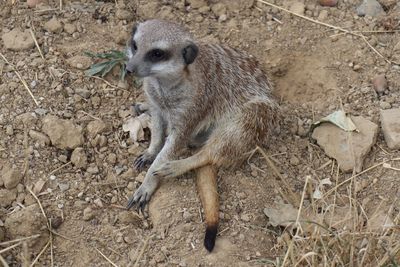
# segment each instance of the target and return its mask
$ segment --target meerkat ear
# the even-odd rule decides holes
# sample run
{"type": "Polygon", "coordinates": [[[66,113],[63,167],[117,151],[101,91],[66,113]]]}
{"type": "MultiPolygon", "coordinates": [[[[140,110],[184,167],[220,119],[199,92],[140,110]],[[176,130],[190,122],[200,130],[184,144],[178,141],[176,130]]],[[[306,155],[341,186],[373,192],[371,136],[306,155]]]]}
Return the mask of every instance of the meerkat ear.
{"type": "Polygon", "coordinates": [[[137,24],[134,24],[132,28],[131,34],[132,38],[135,34],[137,30],[137,24]]]}
{"type": "Polygon", "coordinates": [[[197,56],[199,51],[198,46],[193,43],[190,43],[189,45],[182,49],[182,55],[186,64],[188,65],[193,63],[197,56]]]}

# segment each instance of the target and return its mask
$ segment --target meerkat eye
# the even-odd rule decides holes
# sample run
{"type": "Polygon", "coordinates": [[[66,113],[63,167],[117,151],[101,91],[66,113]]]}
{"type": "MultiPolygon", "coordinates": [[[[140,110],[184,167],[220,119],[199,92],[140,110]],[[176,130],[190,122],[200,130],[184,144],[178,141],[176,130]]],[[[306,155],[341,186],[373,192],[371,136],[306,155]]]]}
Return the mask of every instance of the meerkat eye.
{"type": "Polygon", "coordinates": [[[151,62],[155,63],[156,62],[167,60],[169,57],[169,53],[160,49],[154,49],[150,51],[146,54],[146,59],[151,62]]]}
{"type": "Polygon", "coordinates": [[[136,51],[137,49],[137,45],[135,41],[132,41],[131,46],[132,50],[136,51]]]}

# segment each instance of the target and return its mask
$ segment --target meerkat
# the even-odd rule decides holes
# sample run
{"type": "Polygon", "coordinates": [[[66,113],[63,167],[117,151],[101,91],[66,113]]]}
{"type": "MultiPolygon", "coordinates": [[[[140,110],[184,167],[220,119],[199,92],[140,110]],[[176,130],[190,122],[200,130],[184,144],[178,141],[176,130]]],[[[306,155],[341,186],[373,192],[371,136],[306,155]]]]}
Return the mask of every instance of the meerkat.
{"type": "Polygon", "coordinates": [[[148,20],[134,27],[128,45],[126,70],[136,76],[143,78],[143,86],[148,102],[147,109],[151,116],[151,138],[149,148],[135,160],[134,165],[139,170],[150,164],[143,182],[128,202],[127,209],[136,205],[138,209],[143,210],[158,186],[161,178],[177,177],[194,169],[197,173],[197,187],[205,214],[206,230],[204,245],[209,252],[213,250],[217,233],[219,209],[216,176],[216,170],[222,167],[234,167],[239,165],[257,145],[267,142],[278,122],[278,105],[272,94],[272,85],[254,57],[230,47],[199,42],[181,25],[163,20],[148,20]],[[179,158],[187,147],[192,147],[193,154],[185,158],[179,158]]]}

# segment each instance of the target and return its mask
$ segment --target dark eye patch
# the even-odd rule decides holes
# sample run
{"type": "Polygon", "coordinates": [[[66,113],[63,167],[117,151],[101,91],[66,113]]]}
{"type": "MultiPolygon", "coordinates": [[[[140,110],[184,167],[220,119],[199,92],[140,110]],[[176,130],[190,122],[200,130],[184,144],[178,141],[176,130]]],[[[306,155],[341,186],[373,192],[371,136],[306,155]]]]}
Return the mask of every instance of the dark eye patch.
{"type": "Polygon", "coordinates": [[[167,60],[171,57],[171,53],[168,51],[163,50],[159,49],[154,49],[147,52],[147,54],[145,56],[145,61],[148,61],[154,63],[167,60]]]}
{"type": "Polygon", "coordinates": [[[132,51],[136,51],[137,49],[137,45],[135,41],[133,39],[131,42],[131,47],[132,51]]]}

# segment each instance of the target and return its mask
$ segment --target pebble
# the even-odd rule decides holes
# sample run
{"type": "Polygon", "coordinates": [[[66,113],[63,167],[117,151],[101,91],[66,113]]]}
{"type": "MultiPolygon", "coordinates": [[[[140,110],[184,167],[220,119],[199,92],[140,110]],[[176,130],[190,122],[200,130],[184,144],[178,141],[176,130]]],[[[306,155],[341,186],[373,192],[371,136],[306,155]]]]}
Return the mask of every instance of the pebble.
{"type": "Polygon", "coordinates": [[[118,8],[116,12],[116,17],[120,20],[124,20],[131,21],[133,18],[134,13],[129,11],[129,10],[121,8],[118,8]]]}
{"type": "Polygon", "coordinates": [[[91,174],[98,174],[99,172],[99,170],[97,166],[95,164],[94,166],[92,165],[87,168],[87,172],[91,174]]]}
{"type": "Polygon", "coordinates": [[[389,109],[385,110],[381,110],[380,115],[382,130],[386,142],[388,147],[391,149],[400,149],[400,122],[399,117],[400,119],[400,109],[389,109]]]}
{"type": "Polygon", "coordinates": [[[21,172],[15,168],[10,165],[6,165],[3,169],[1,173],[1,178],[6,189],[12,189],[16,187],[22,179],[23,177],[21,172]]]}
{"type": "Polygon", "coordinates": [[[4,33],[2,36],[3,43],[5,48],[14,51],[19,51],[28,50],[34,47],[35,45],[34,41],[29,30],[21,31],[18,29],[14,29],[8,33],[4,33]]]}
{"type": "Polygon", "coordinates": [[[290,7],[289,10],[297,14],[304,15],[305,9],[305,4],[299,1],[294,1],[290,7]]]}
{"type": "Polygon", "coordinates": [[[96,199],[92,202],[97,206],[101,208],[103,207],[103,204],[101,199],[99,198],[96,199]]]}
{"type": "Polygon", "coordinates": [[[83,88],[77,88],[76,90],[75,88],[75,93],[85,99],[86,99],[90,98],[91,94],[92,93],[88,90],[83,88]]]}
{"type": "Polygon", "coordinates": [[[380,101],[379,106],[380,104],[380,108],[384,110],[389,109],[391,108],[391,104],[387,102],[383,101],[380,101]]]}
{"type": "Polygon", "coordinates": [[[299,165],[300,161],[296,156],[292,156],[289,161],[291,165],[295,166],[299,165]]]}
{"type": "Polygon", "coordinates": [[[14,189],[10,190],[6,189],[0,189],[0,207],[6,207],[12,204],[12,202],[16,199],[17,195],[17,191],[14,189]]]}
{"type": "Polygon", "coordinates": [[[122,211],[117,215],[117,219],[119,223],[123,224],[136,225],[140,224],[141,220],[141,219],[138,214],[131,211],[122,211]]]}
{"type": "Polygon", "coordinates": [[[29,132],[29,136],[34,140],[40,144],[43,145],[50,145],[51,142],[48,136],[41,132],[34,130],[30,130],[29,132]]]}
{"type": "Polygon", "coordinates": [[[107,126],[103,121],[99,120],[94,120],[90,122],[89,123],[87,126],[87,131],[89,136],[93,138],[94,137],[98,134],[100,134],[106,131],[107,127],[107,126]]]}
{"type": "Polygon", "coordinates": [[[328,15],[328,11],[326,10],[321,10],[318,16],[318,20],[321,21],[325,21],[327,19],[328,15]]]}
{"type": "Polygon", "coordinates": [[[64,31],[71,35],[76,32],[77,28],[74,24],[66,23],[64,26],[64,31]]]}
{"type": "Polygon", "coordinates": [[[388,85],[387,80],[385,74],[381,74],[376,76],[372,79],[372,84],[375,91],[379,94],[383,93],[387,88],[388,85]]]}
{"type": "Polygon", "coordinates": [[[337,5],[338,1],[339,0],[319,0],[319,4],[322,6],[333,7],[337,5]]]}
{"type": "Polygon", "coordinates": [[[250,220],[250,215],[246,214],[242,214],[241,216],[241,220],[246,221],[244,222],[249,222],[250,220]]]}
{"type": "Polygon", "coordinates": [[[71,155],[71,161],[77,168],[86,169],[88,164],[88,160],[84,149],[81,147],[77,147],[79,148],[75,148],[71,155]]]}
{"type": "Polygon", "coordinates": [[[96,214],[95,214],[94,210],[90,207],[88,207],[84,209],[83,214],[83,220],[88,221],[94,218],[96,214]]]}
{"type": "Polygon", "coordinates": [[[61,192],[65,192],[66,191],[70,188],[69,183],[59,183],[58,186],[60,188],[61,192]]]}
{"type": "Polygon", "coordinates": [[[62,31],[63,27],[61,23],[57,18],[54,17],[48,21],[44,24],[44,29],[48,31],[49,32],[58,33],[62,31]]]}
{"type": "Polygon", "coordinates": [[[380,15],[385,14],[385,11],[377,0],[363,0],[363,2],[357,7],[356,11],[358,16],[368,16],[375,17],[380,15]]]}
{"type": "Polygon", "coordinates": [[[92,62],[90,58],[86,56],[77,55],[70,58],[68,58],[66,62],[70,67],[75,68],[82,70],[86,70],[87,69],[91,66],[92,62]]]}

